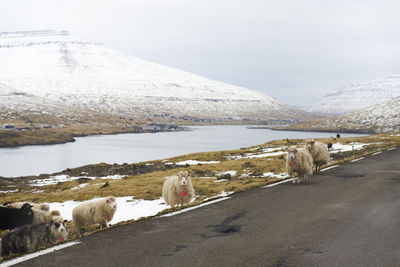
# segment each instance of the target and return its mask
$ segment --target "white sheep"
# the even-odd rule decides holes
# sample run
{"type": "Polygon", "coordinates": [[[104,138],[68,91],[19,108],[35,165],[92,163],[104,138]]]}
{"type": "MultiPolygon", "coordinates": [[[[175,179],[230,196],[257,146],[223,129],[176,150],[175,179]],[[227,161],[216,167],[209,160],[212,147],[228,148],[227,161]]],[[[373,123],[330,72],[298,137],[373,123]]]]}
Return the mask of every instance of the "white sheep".
{"type": "Polygon", "coordinates": [[[192,184],[191,179],[187,171],[179,172],[177,176],[173,176],[167,177],[164,183],[162,191],[162,196],[167,204],[173,207],[177,205],[183,205],[189,203],[193,198],[195,194],[192,184]]]}
{"type": "Polygon", "coordinates": [[[107,228],[109,223],[112,219],[117,208],[117,204],[114,197],[106,197],[108,198],[97,199],[82,203],[76,206],[73,210],[73,218],[72,220],[74,231],[79,236],[81,235],[80,232],[81,227],[90,225],[95,224],[100,224],[101,228],[107,228]]]}
{"type": "Polygon", "coordinates": [[[315,167],[315,173],[319,172],[321,168],[321,166],[326,165],[329,161],[330,158],[328,149],[327,145],[321,142],[316,142],[316,141],[312,139],[308,139],[305,144],[305,148],[311,153],[313,159],[313,163],[315,167]]]}
{"type": "Polygon", "coordinates": [[[14,208],[20,208],[26,203],[30,204],[32,207],[38,210],[47,211],[45,212],[49,211],[50,207],[48,204],[44,203],[38,204],[39,203],[25,202],[13,202],[15,203],[10,203],[7,205],[6,206],[14,208]]]}
{"type": "Polygon", "coordinates": [[[305,148],[301,148],[297,149],[293,146],[292,146],[288,148],[288,151],[286,165],[287,173],[291,176],[293,176],[293,184],[300,183],[300,178],[303,177],[305,182],[307,181],[309,175],[312,174],[313,168],[313,162],[311,154],[305,148]],[[296,177],[297,174],[297,179],[296,177]]]}
{"type": "Polygon", "coordinates": [[[60,212],[58,210],[54,210],[50,212],[45,211],[33,208],[32,207],[33,216],[34,214],[32,224],[34,224],[47,223],[52,221],[54,217],[56,217],[60,216],[60,212]]]}

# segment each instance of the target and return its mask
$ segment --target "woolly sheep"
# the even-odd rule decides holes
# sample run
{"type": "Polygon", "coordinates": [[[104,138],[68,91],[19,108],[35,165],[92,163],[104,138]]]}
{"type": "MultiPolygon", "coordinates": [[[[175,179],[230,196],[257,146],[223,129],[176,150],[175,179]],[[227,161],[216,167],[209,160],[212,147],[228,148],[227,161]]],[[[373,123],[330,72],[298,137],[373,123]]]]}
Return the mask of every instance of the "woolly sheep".
{"type": "Polygon", "coordinates": [[[191,179],[187,171],[179,172],[177,176],[173,176],[167,177],[164,183],[162,191],[162,195],[166,203],[172,207],[185,204],[190,203],[195,194],[192,184],[191,179]]]}
{"type": "Polygon", "coordinates": [[[81,235],[80,232],[81,227],[90,225],[95,224],[99,224],[103,228],[107,228],[109,223],[112,219],[117,208],[117,204],[114,197],[106,197],[108,198],[97,199],[82,203],[77,206],[73,209],[73,218],[72,220],[74,231],[79,236],[81,235]]]}
{"type": "Polygon", "coordinates": [[[38,210],[47,211],[49,211],[50,207],[48,204],[43,203],[39,204],[30,202],[16,202],[12,203],[8,203],[7,207],[20,208],[26,203],[30,204],[32,207],[38,210]]]}
{"type": "Polygon", "coordinates": [[[33,216],[34,214],[32,224],[37,224],[51,222],[54,217],[56,216],[60,216],[60,212],[58,210],[54,210],[50,212],[45,211],[32,208],[33,216]]]}
{"type": "Polygon", "coordinates": [[[33,220],[34,215],[33,214],[32,207],[30,204],[26,203],[20,208],[4,207],[0,207],[0,230],[12,229],[20,226],[27,225],[31,224],[33,220]]]}
{"type": "Polygon", "coordinates": [[[48,247],[58,242],[61,242],[68,239],[69,235],[64,221],[61,223],[52,221],[48,223],[43,223],[35,225],[26,225],[15,229],[9,232],[2,238],[1,243],[1,256],[4,257],[8,256],[11,254],[19,254],[28,252],[32,252],[42,248],[48,247]]]}
{"type": "Polygon", "coordinates": [[[304,176],[304,181],[307,181],[309,175],[312,174],[313,166],[312,156],[305,148],[301,148],[297,149],[293,146],[288,148],[288,151],[286,165],[287,172],[290,176],[294,176],[293,179],[293,184],[300,183],[300,178],[304,176]],[[297,174],[297,178],[295,177],[297,174]]]}
{"type": "Polygon", "coordinates": [[[327,145],[321,142],[316,142],[316,141],[312,139],[308,139],[305,144],[305,148],[311,153],[313,159],[313,163],[315,167],[315,173],[319,172],[321,168],[321,166],[326,165],[329,161],[330,158],[328,149],[327,145]]]}

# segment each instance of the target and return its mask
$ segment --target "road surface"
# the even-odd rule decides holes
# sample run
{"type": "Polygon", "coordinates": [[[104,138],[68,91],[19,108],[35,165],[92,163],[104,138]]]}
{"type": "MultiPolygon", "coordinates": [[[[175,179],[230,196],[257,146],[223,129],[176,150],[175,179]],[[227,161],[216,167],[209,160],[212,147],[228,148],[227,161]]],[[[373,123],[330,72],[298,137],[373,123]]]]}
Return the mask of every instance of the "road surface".
{"type": "Polygon", "coordinates": [[[80,240],[80,244],[23,262],[19,266],[226,266],[400,266],[400,148],[369,156],[356,162],[350,162],[313,176],[308,184],[294,185],[288,183],[269,188],[258,188],[234,195],[228,200],[170,217],[153,218],[84,237],[80,240]]]}

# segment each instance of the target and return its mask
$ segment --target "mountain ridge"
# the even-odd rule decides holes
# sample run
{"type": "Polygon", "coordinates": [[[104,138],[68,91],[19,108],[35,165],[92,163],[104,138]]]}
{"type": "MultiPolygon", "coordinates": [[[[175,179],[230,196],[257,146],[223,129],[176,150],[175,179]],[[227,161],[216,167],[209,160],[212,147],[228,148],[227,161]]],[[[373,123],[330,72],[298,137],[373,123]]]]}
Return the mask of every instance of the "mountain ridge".
{"type": "Polygon", "coordinates": [[[312,107],[303,109],[308,112],[319,115],[328,116],[341,115],[365,108],[367,108],[398,96],[400,96],[400,75],[390,75],[382,78],[366,82],[347,85],[327,95],[312,107]]]}
{"type": "Polygon", "coordinates": [[[279,119],[293,121],[301,121],[314,117],[309,114],[289,106],[259,92],[221,82],[215,81],[187,72],[153,63],[112,50],[99,43],[92,42],[75,38],[66,31],[43,30],[45,31],[0,32],[0,82],[18,90],[55,101],[59,101],[75,107],[113,114],[150,116],[160,114],[165,114],[169,116],[188,116],[219,119],[230,118],[239,120],[254,119],[260,120],[267,119],[279,119]]]}

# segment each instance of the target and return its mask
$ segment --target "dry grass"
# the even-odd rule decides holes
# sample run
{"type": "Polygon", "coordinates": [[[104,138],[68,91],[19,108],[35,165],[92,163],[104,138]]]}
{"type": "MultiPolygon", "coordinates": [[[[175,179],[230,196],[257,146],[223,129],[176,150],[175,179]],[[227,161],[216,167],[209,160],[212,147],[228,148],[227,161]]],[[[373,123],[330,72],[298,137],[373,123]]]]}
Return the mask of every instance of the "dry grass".
{"type": "MultiPolygon", "coordinates": [[[[107,180],[97,179],[89,181],[87,186],[79,189],[72,189],[80,184],[77,180],[41,187],[24,187],[18,192],[11,194],[4,193],[0,195],[3,202],[10,201],[59,202],[70,200],[81,201],[110,195],[117,196],[133,196],[137,199],[144,199],[149,200],[161,198],[161,189],[166,176],[174,175],[181,170],[186,170],[190,172],[207,171],[214,172],[214,176],[210,178],[193,177],[193,183],[200,200],[217,195],[222,191],[232,191],[237,192],[276,181],[275,178],[264,177],[262,173],[269,172],[277,174],[285,172],[285,159],[283,155],[265,158],[248,158],[233,160],[227,160],[228,156],[246,155],[248,153],[258,153],[261,149],[269,147],[285,147],[289,145],[285,140],[276,140],[261,145],[237,150],[197,153],[171,158],[168,162],[175,162],[187,160],[212,161],[220,161],[220,163],[212,164],[195,165],[164,171],[157,171],[140,175],[130,176],[117,180],[107,180]],[[237,175],[226,181],[216,183],[217,174],[227,171],[236,171],[237,175]],[[44,191],[40,193],[32,193],[39,189],[44,191]],[[108,186],[102,187],[107,182],[108,186]]],[[[330,166],[348,161],[394,146],[400,146],[400,136],[393,136],[389,134],[380,134],[371,136],[344,138],[334,141],[330,138],[317,139],[325,143],[338,141],[345,145],[354,142],[370,143],[363,150],[336,154],[334,160],[330,162],[330,166]]],[[[289,140],[300,147],[305,140],[289,140]]]]}

